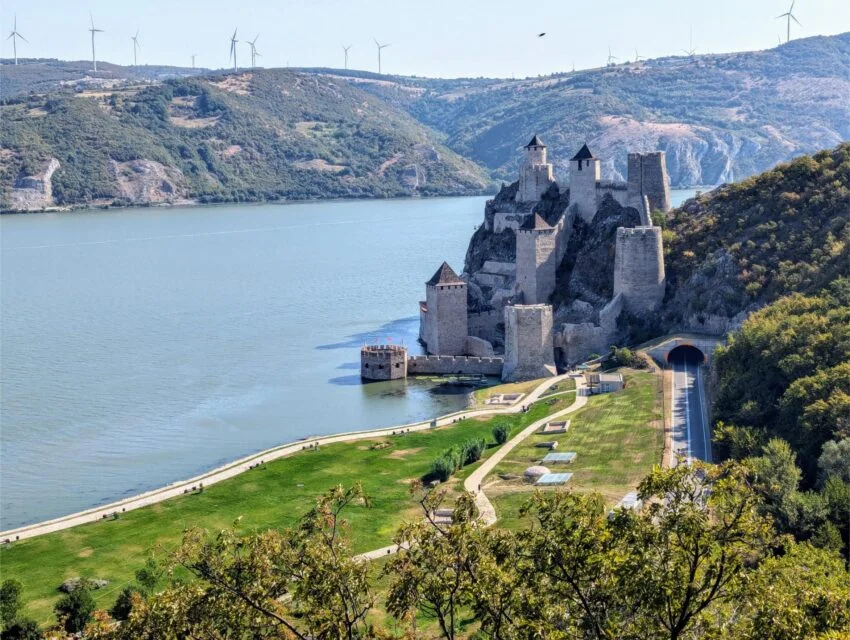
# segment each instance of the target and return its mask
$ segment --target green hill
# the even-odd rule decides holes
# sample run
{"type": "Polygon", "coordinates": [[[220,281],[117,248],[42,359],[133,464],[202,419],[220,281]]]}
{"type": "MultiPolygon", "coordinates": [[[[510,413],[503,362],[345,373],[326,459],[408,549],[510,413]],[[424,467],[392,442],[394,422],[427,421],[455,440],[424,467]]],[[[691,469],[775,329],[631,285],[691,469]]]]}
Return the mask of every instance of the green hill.
{"type": "Polygon", "coordinates": [[[0,179],[6,208],[38,208],[52,203],[44,185],[52,186],[52,199],[57,205],[174,201],[187,198],[208,201],[463,194],[479,193],[490,185],[484,170],[441,145],[440,135],[372,95],[344,81],[282,70],[257,71],[170,80],[156,85],[126,83],[113,89],[100,88],[22,98],[0,107],[0,179]]]}

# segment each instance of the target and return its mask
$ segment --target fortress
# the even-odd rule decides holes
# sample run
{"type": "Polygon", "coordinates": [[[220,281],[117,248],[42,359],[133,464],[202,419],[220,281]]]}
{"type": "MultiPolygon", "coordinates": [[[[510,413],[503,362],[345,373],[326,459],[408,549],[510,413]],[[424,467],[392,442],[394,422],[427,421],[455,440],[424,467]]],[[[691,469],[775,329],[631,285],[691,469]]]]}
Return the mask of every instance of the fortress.
{"type": "Polygon", "coordinates": [[[562,191],[555,180],[545,144],[536,134],[525,147],[517,183],[503,187],[497,197],[487,203],[484,222],[471,241],[466,267],[460,277],[445,261],[425,284],[425,300],[420,302],[420,340],[428,355],[409,357],[403,347],[380,345],[364,347],[361,356],[361,376],[365,379],[392,379],[418,374],[471,374],[500,375],[504,381],[518,381],[556,375],[558,365],[567,367],[595,353],[605,353],[618,335],[621,315],[646,318],[659,309],[666,287],[661,229],[652,225],[652,213],[669,211],[670,197],[664,153],[629,153],[627,181],[602,181],[600,161],[585,144],[570,160],[569,189],[562,191]],[[612,272],[611,281],[599,283],[600,274],[612,272]]]}

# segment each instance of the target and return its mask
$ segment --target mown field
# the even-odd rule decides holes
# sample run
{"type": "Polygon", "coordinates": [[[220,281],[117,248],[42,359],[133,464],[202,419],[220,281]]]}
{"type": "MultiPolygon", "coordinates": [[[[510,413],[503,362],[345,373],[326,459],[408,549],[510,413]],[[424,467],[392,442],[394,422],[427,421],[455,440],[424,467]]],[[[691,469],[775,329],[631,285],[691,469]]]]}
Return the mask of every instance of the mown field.
{"type": "MultiPolygon", "coordinates": [[[[513,434],[530,423],[573,403],[571,394],[539,401],[528,413],[477,420],[464,420],[450,427],[380,439],[330,445],[275,461],[196,493],[123,514],[120,519],[94,523],[16,543],[0,550],[1,575],[22,581],[28,614],[43,622],[52,619],[52,607],[59,594],[57,587],[67,578],[77,576],[110,580],[110,585],[94,593],[99,607],[109,607],[123,587],[130,582],[153,548],[165,553],[179,543],[184,528],[197,526],[213,530],[231,526],[238,517],[240,530],[291,527],[313,506],[316,497],[337,484],[347,485],[360,481],[373,500],[372,509],[352,508],[347,512],[356,553],[388,545],[399,525],[407,518],[419,517],[417,502],[409,492],[410,482],[426,474],[433,459],[446,449],[471,437],[485,438],[492,446],[492,427],[499,422],[507,424],[513,434]],[[390,443],[390,447],[370,451],[370,445],[383,440],[390,443]]],[[[496,449],[489,447],[485,457],[496,449]]]]}
{"type": "Polygon", "coordinates": [[[497,510],[500,526],[515,528],[521,523],[519,511],[535,488],[521,479],[523,471],[531,465],[538,464],[549,450],[534,446],[542,441],[558,441],[557,452],[577,452],[577,458],[570,464],[550,465],[552,472],[570,472],[574,474],[566,488],[582,491],[598,491],[612,505],[635,486],[651,469],[653,465],[661,463],[664,442],[662,393],[658,376],[646,371],[623,370],[626,386],[620,393],[591,396],[586,406],[567,417],[572,421],[569,431],[561,435],[533,435],[509,454],[494,470],[483,485],[497,510]]]}

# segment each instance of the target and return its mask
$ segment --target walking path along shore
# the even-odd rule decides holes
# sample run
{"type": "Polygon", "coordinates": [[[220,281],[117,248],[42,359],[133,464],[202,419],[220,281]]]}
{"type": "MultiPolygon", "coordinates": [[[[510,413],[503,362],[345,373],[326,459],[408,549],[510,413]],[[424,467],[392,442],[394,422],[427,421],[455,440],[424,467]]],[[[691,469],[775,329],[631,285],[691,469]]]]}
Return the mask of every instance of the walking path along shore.
{"type": "MultiPolygon", "coordinates": [[[[113,515],[137,509],[183,495],[201,487],[207,487],[247,471],[257,464],[268,462],[292,455],[313,446],[389,436],[403,432],[421,431],[450,424],[461,419],[520,413],[524,406],[538,400],[549,387],[569,377],[565,374],[543,380],[536,388],[510,406],[464,410],[445,415],[432,420],[377,429],[314,437],[268,449],[242,458],[194,477],[124,499],[50,520],[0,532],[0,541],[15,541],[63,530],[87,523],[100,521],[113,515]]],[[[545,422],[578,408],[575,403],[570,407],[529,426],[505,445],[485,462],[465,483],[465,488],[477,487],[477,483],[470,484],[470,480],[486,468],[480,479],[517,444],[545,422]],[[497,461],[488,467],[485,466],[501,454],[497,461]],[[510,449],[501,452],[510,445],[510,449]]],[[[479,506],[484,520],[482,504],[490,509],[494,522],[496,513],[485,495],[479,506]]],[[[576,403],[583,397],[582,406],[586,399],[582,394],[583,385],[578,383],[576,403]]],[[[386,555],[386,548],[363,555],[369,555],[382,551],[386,555]]]]}

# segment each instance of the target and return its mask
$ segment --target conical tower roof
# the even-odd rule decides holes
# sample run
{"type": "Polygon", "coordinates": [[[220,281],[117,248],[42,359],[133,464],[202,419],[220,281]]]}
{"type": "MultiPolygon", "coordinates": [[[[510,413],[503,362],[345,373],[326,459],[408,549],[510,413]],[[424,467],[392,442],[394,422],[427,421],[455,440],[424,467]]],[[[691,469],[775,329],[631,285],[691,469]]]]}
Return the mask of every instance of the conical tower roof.
{"type": "Polygon", "coordinates": [[[582,160],[594,159],[595,157],[589,149],[586,143],[585,143],[578,152],[571,160],[575,161],[582,160]]]}
{"type": "Polygon", "coordinates": [[[453,269],[449,266],[447,262],[443,262],[439,269],[434,274],[431,279],[426,282],[427,285],[450,284],[465,284],[463,280],[459,278],[453,269]]]}
{"type": "Polygon", "coordinates": [[[537,134],[535,134],[531,141],[527,144],[525,148],[529,148],[534,146],[543,147],[545,148],[546,146],[537,134]]]}

